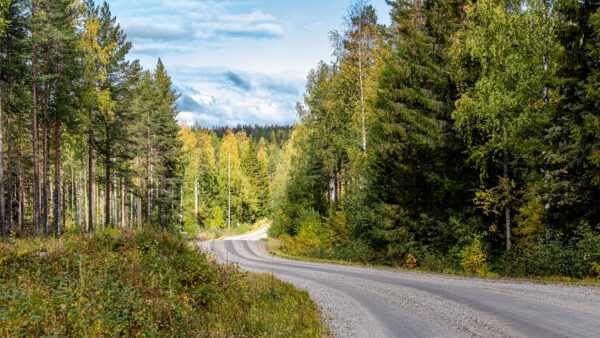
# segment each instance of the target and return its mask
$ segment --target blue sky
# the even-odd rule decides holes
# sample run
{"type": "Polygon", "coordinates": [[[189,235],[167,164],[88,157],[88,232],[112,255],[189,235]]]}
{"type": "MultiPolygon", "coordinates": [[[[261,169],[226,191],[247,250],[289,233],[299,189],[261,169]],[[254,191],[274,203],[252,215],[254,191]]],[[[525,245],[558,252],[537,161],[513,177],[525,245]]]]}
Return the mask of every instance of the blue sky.
{"type": "MultiPolygon", "coordinates": [[[[329,31],[341,28],[346,9],[350,5],[350,0],[234,0],[230,1],[202,0],[108,0],[112,11],[134,45],[129,59],[139,59],[145,68],[153,69],[160,56],[182,96],[178,103],[180,111],[179,119],[188,123],[196,121],[205,127],[244,124],[290,124],[296,121],[295,103],[302,98],[307,72],[321,60],[329,61],[331,57],[328,35],[329,31]]],[[[383,0],[371,0],[382,23],[389,23],[388,7],[383,0]]]]}

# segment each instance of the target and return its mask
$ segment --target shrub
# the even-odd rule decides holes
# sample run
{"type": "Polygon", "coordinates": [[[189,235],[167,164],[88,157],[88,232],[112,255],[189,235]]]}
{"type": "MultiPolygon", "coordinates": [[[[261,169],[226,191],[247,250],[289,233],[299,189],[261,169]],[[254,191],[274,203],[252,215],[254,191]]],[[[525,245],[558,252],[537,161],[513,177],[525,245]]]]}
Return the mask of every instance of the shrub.
{"type": "Polygon", "coordinates": [[[406,266],[410,269],[412,269],[416,268],[417,264],[417,260],[416,259],[412,253],[409,253],[405,262],[406,262],[406,266]]]}
{"type": "Polygon", "coordinates": [[[482,276],[486,275],[489,269],[486,260],[486,256],[484,252],[483,252],[481,240],[477,236],[468,247],[467,245],[460,253],[461,261],[461,265],[466,272],[482,276]]]}
{"type": "Polygon", "coordinates": [[[299,292],[289,285],[270,278],[259,277],[244,274],[232,265],[223,266],[209,259],[207,253],[193,247],[178,237],[166,234],[119,232],[113,230],[91,235],[74,235],[58,240],[25,239],[14,241],[14,245],[0,244],[0,331],[7,336],[275,336],[285,332],[292,336],[318,336],[322,330],[317,309],[305,292],[299,292]],[[288,313],[298,313],[303,317],[280,314],[283,303],[288,313]]]}

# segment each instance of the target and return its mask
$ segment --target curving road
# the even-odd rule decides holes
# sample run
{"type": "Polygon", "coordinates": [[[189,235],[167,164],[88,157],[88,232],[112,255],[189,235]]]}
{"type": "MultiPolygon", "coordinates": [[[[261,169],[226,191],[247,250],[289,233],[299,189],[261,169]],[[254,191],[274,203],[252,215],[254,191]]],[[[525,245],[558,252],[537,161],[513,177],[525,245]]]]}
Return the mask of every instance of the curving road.
{"type": "Polygon", "coordinates": [[[600,288],[548,285],[511,281],[491,280],[350,266],[302,262],[282,259],[266,254],[263,241],[256,240],[266,236],[266,228],[252,234],[226,240],[199,243],[202,247],[213,250],[222,261],[235,262],[248,271],[273,273],[277,277],[307,290],[321,308],[326,322],[336,336],[373,337],[468,337],[472,336],[495,337],[600,337],[600,288]]]}

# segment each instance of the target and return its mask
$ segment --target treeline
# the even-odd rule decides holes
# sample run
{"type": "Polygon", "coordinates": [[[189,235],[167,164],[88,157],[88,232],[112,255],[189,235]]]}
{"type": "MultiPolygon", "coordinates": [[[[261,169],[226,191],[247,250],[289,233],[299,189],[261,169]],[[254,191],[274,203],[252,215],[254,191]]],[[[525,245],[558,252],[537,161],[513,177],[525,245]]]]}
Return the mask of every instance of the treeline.
{"type": "Polygon", "coordinates": [[[271,215],[273,182],[282,180],[276,169],[282,157],[280,139],[276,135],[286,131],[288,127],[246,127],[234,129],[211,130],[194,127],[190,128],[185,126],[181,129],[180,136],[182,141],[185,167],[183,171],[182,198],[183,222],[188,233],[192,234],[202,229],[215,228],[236,227],[240,224],[251,224],[271,215]],[[255,139],[253,135],[261,136],[255,139]]]}
{"type": "MultiPolygon", "coordinates": [[[[210,129],[215,132],[218,137],[221,138],[230,130],[236,134],[242,131],[249,137],[251,136],[256,142],[263,138],[270,143],[276,143],[281,145],[287,141],[291,132],[292,128],[291,126],[286,126],[272,125],[268,126],[254,125],[238,125],[232,128],[226,127],[214,127],[210,129]]],[[[200,128],[196,125],[191,128],[194,129],[200,128]]]]}
{"type": "Polygon", "coordinates": [[[448,269],[483,274],[491,270],[504,275],[563,275],[580,277],[600,275],[600,81],[600,5],[595,1],[553,0],[473,0],[467,1],[389,0],[391,26],[379,25],[373,7],[361,0],[350,7],[343,30],[330,33],[336,59],[331,63],[322,63],[309,74],[304,102],[298,106],[300,119],[287,146],[287,181],[279,196],[272,234],[282,236],[290,253],[419,267],[439,271],[448,269]]]}
{"type": "Polygon", "coordinates": [[[175,119],[178,112],[175,103],[178,95],[172,88],[171,80],[160,60],[153,72],[142,69],[138,62],[125,61],[132,46],[106,3],[99,7],[91,0],[3,0],[0,4],[0,220],[4,239],[11,233],[60,234],[67,227],[88,231],[110,227],[141,227],[166,229],[169,225],[178,223],[182,164],[181,142],[178,138],[179,127],[175,119]]]}

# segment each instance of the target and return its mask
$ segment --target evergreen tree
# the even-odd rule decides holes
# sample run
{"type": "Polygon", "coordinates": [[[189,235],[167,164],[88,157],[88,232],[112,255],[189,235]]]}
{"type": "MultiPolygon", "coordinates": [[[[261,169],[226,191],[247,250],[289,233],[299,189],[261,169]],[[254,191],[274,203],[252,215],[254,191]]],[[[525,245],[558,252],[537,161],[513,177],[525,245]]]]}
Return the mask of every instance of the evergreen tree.
{"type": "Polygon", "coordinates": [[[171,80],[167,73],[160,58],[154,73],[154,79],[157,90],[157,96],[159,103],[155,110],[151,114],[152,125],[151,127],[153,136],[152,143],[152,147],[156,161],[154,169],[158,178],[158,195],[160,226],[161,231],[165,230],[167,225],[166,222],[167,213],[173,212],[173,210],[166,210],[167,206],[174,204],[179,205],[179,199],[181,180],[181,149],[182,145],[177,136],[179,132],[179,127],[175,118],[179,112],[176,105],[176,101],[180,96],[173,90],[171,80]]]}
{"type": "Polygon", "coordinates": [[[449,47],[451,35],[460,16],[460,3],[442,1],[397,1],[388,3],[392,6],[392,23],[388,35],[388,43],[378,81],[378,93],[374,103],[374,119],[370,133],[372,147],[369,156],[369,197],[384,220],[372,224],[374,228],[358,230],[369,237],[374,248],[386,251],[388,255],[406,255],[404,246],[411,242],[437,246],[438,249],[446,250],[445,231],[435,220],[448,219],[450,210],[457,209],[469,200],[462,188],[468,186],[468,176],[463,165],[462,150],[453,132],[450,116],[457,93],[455,85],[451,79],[449,47]]]}

